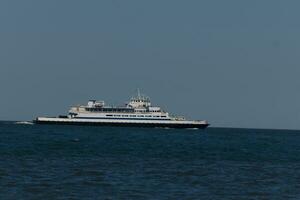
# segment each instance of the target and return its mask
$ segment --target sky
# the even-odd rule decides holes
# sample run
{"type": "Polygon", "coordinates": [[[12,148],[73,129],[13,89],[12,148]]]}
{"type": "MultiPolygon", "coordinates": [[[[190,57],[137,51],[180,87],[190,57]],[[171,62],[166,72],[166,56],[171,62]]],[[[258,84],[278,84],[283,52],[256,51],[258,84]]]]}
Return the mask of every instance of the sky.
{"type": "Polygon", "coordinates": [[[120,105],[127,101],[135,92],[137,88],[152,98],[152,102],[173,114],[182,115],[192,119],[206,119],[215,127],[300,129],[300,22],[299,1],[293,0],[200,0],[79,0],[0,0],[0,120],[31,120],[38,116],[54,116],[66,113],[71,105],[84,104],[90,99],[104,100],[108,103],[120,105]]]}

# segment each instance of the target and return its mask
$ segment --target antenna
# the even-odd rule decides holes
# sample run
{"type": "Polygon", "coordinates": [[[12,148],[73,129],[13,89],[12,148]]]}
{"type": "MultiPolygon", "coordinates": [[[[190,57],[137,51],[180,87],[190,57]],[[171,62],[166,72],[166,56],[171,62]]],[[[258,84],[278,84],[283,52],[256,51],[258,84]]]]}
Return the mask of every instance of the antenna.
{"type": "Polygon", "coordinates": [[[137,88],[138,98],[142,97],[141,96],[139,88],[137,88]]]}

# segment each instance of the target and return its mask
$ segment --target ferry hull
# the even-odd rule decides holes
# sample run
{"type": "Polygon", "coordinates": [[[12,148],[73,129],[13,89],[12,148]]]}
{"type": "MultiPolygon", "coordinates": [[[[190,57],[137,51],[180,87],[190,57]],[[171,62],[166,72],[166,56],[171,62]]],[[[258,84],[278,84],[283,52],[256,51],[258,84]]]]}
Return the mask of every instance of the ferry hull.
{"type": "Polygon", "coordinates": [[[64,125],[68,125],[89,126],[100,126],[121,127],[145,127],[166,128],[189,128],[194,129],[192,128],[199,129],[204,129],[206,128],[210,125],[206,123],[157,123],[153,122],[149,123],[137,122],[113,122],[95,121],[65,120],[43,120],[38,119],[34,120],[35,125],[36,124],[45,124],[64,125]]]}

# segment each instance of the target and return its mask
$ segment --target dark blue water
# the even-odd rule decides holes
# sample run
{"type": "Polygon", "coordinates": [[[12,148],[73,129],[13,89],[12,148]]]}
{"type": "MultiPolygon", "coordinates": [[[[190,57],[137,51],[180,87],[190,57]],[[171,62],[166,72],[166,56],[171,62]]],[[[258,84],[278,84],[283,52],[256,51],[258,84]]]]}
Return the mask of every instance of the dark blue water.
{"type": "Polygon", "coordinates": [[[233,129],[210,128],[206,130],[151,129],[135,128],[116,128],[61,126],[35,125],[19,125],[1,122],[0,127],[0,199],[252,199],[300,199],[300,131],[233,129]]]}

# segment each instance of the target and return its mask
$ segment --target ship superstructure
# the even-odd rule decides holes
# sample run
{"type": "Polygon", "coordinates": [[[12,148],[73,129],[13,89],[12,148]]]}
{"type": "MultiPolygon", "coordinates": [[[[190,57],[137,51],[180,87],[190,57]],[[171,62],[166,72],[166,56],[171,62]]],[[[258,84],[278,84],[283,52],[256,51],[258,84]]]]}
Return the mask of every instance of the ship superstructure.
{"type": "Polygon", "coordinates": [[[204,128],[209,125],[206,121],[202,120],[194,121],[189,121],[182,117],[176,117],[170,116],[168,112],[163,111],[160,107],[152,106],[151,103],[150,98],[144,95],[141,95],[139,90],[137,96],[131,98],[129,102],[123,106],[107,106],[104,101],[100,101],[92,100],[88,101],[87,105],[79,105],[70,108],[68,116],[61,116],[57,118],[39,117],[35,120],[36,123],[45,124],[60,124],[97,125],[120,126],[128,126],[151,127],[159,127],[182,128],[204,128]]]}

